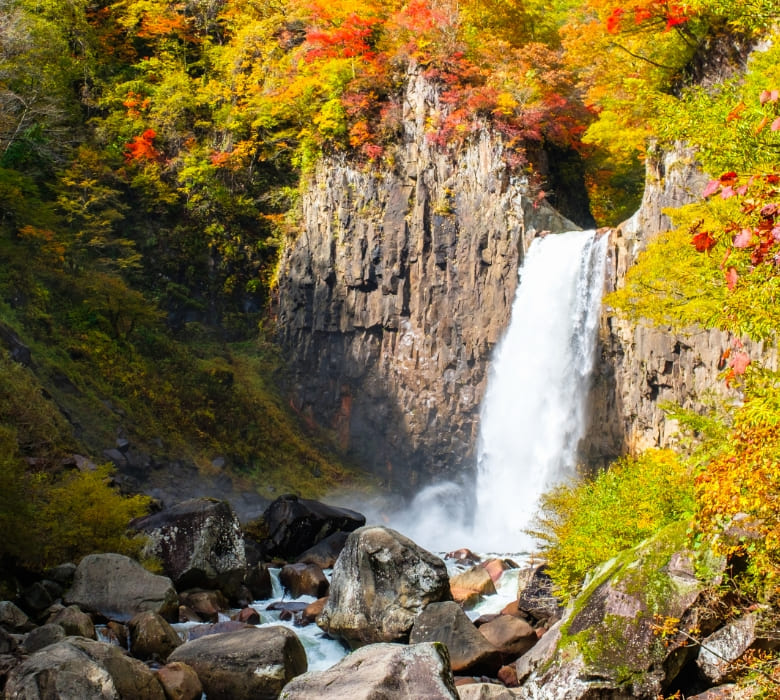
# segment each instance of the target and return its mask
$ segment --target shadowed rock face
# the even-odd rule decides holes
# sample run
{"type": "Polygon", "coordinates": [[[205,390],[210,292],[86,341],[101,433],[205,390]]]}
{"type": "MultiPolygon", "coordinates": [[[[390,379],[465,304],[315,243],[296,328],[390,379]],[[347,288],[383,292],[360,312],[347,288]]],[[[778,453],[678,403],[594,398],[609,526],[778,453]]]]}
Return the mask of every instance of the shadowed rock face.
{"type": "Polygon", "coordinates": [[[301,233],[286,249],[279,279],[278,332],[291,365],[291,392],[295,406],[306,419],[334,431],[342,449],[400,490],[411,490],[434,477],[459,475],[473,467],[480,401],[484,392],[488,355],[506,327],[517,281],[517,269],[526,246],[537,232],[577,228],[543,202],[534,202],[525,181],[512,175],[504,164],[502,143],[485,131],[456,154],[432,150],[425,136],[426,119],[441,106],[435,89],[420,76],[411,75],[404,100],[404,132],[393,169],[370,173],[338,160],[324,161],[314,174],[303,196],[301,233]]]}

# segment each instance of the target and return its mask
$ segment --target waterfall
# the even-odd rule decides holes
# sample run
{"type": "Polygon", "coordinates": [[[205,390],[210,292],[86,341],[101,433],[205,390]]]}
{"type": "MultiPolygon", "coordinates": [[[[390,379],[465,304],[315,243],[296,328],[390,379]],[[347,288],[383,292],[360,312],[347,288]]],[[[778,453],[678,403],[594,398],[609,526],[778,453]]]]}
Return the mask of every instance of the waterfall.
{"type": "Polygon", "coordinates": [[[594,231],[580,231],[534,239],[521,270],[509,327],[495,351],[482,410],[478,450],[477,503],[473,527],[476,547],[483,551],[515,552],[532,550],[534,541],[523,532],[532,522],[541,494],[553,485],[575,475],[577,448],[585,427],[585,412],[590,377],[593,367],[605,267],[606,237],[597,238],[594,231]]]}
{"type": "Polygon", "coordinates": [[[555,484],[575,475],[578,444],[584,433],[589,382],[593,367],[604,278],[607,237],[598,237],[594,231],[577,231],[534,239],[519,274],[519,280],[508,329],[495,350],[482,407],[476,487],[476,503],[472,518],[463,515],[463,484],[439,483],[422,490],[409,508],[391,519],[393,526],[434,552],[466,546],[478,552],[517,553],[534,551],[534,540],[524,532],[533,522],[541,494],[555,484]]]}

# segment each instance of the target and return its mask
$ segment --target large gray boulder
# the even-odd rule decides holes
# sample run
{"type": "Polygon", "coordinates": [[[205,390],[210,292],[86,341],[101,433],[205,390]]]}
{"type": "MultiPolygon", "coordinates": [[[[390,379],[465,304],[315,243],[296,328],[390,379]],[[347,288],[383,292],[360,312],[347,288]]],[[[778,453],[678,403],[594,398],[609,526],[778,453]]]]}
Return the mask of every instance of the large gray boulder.
{"type": "Polygon", "coordinates": [[[329,600],[316,622],[329,635],[345,640],[352,648],[378,642],[407,642],[416,616],[430,604],[451,599],[447,570],[443,561],[394,530],[385,527],[367,526],[352,532],[333,569],[329,600]]]}
{"type": "Polygon", "coordinates": [[[307,661],[304,648],[295,633],[282,625],[262,628],[248,627],[237,631],[205,636],[178,647],[168,658],[168,662],[183,662],[194,669],[209,700],[276,700],[286,683],[307,670],[307,661]]]}
{"type": "Polygon", "coordinates": [[[165,700],[164,692],[155,675],[143,662],[130,658],[116,646],[78,637],[71,637],[63,641],[48,646],[32,655],[10,673],[5,690],[5,700],[47,700],[61,698],[70,698],[82,700],[165,700]]]}
{"type": "Polygon", "coordinates": [[[182,644],[182,640],[168,622],[157,613],[150,611],[146,611],[136,614],[128,623],[130,646],[130,651],[134,657],[145,660],[165,661],[173,650],[182,644]]]}
{"type": "Polygon", "coordinates": [[[426,643],[409,646],[381,643],[363,647],[349,655],[336,665],[325,671],[306,673],[294,679],[284,687],[279,700],[391,700],[458,700],[458,694],[455,688],[446,647],[442,644],[426,643]]]}
{"type": "Polygon", "coordinates": [[[75,605],[83,610],[98,613],[109,619],[125,622],[138,613],[149,610],[159,613],[167,619],[176,619],[178,608],[178,596],[169,578],[152,574],[134,560],[121,554],[109,553],[89,555],[82,560],[76,571],[72,588],[64,595],[65,605],[75,605]]]}
{"type": "Polygon", "coordinates": [[[228,502],[207,498],[198,498],[182,502],[157,513],[133,521],[133,527],[147,535],[148,540],[144,550],[145,555],[157,557],[162,563],[165,574],[171,578],[178,589],[195,588],[220,588],[232,596],[244,579],[247,567],[246,550],[240,523],[228,502]]]}
{"type": "Polygon", "coordinates": [[[466,675],[478,674],[494,675],[501,664],[502,657],[500,651],[484,637],[467,616],[458,604],[452,601],[429,604],[416,618],[410,636],[410,643],[435,642],[444,643],[448,649],[453,672],[466,675]]]}

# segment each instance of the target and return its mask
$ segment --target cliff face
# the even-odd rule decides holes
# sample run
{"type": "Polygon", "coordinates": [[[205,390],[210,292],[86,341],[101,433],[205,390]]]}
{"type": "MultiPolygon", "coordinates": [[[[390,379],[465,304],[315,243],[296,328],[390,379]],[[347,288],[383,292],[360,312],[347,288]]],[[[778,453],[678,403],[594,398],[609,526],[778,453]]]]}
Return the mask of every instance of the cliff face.
{"type": "Polygon", "coordinates": [[[491,351],[507,324],[524,250],[537,232],[577,228],[545,204],[534,200],[525,181],[512,175],[503,162],[501,140],[485,130],[453,156],[428,145],[425,135],[426,121],[441,108],[435,89],[420,76],[410,76],[404,102],[404,134],[392,170],[367,171],[331,158],[319,166],[303,197],[302,233],[287,248],[280,273],[278,319],[279,336],[290,362],[294,406],[308,419],[333,430],[342,449],[398,489],[410,489],[437,476],[452,477],[470,472],[474,464],[479,406],[485,388],[487,363],[491,351]]]}
{"type": "MultiPolygon", "coordinates": [[[[678,426],[661,408],[664,403],[672,403],[700,412],[704,410],[712,393],[737,395],[717,379],[722,352],[731,346],[731,336],[720,331],[693,328],[683,333],[673,333],[671,329],[623,320],[605,306],[600,323],[598,360],[590,400],[590,424],[582,447],[583,457],[591,466],[603,464],[619,455],[658,446],[671,446],[679,439],[678,426]]],[[[671,151],[648,158],[646,186],[641,207],[631,219],[611,232],[607,274],[607,292],[623,286],[627,270],[653,236],[670,228],[670,221],[663,213],[663,208],[680,206],[699,198],[708,179],[699,169],[694,152],[679,146],[671,151]]],[[[774,357],[766,352],[765,361],[774,365],[774,357]]],[[[752,354],[763,351],[760,347],[748,346],[752,354]]]]}

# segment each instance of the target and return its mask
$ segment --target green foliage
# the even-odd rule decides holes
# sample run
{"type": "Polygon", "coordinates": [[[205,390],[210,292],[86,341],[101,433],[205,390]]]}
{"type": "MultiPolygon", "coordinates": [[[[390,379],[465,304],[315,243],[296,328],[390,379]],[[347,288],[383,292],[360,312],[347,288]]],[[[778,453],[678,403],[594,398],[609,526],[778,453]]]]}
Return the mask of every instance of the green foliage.
{"type": "Polygon", "coordinates": [[[577,594],[588,572],[596,566],[658,532],[664,527],[676,521],[690,519],[694,506],[690,471],[678,456],[667,450],[649,450],[635,458],[622,458],[592,479],[560,486],[543,496],[540,513],[533,534],[542,542],[542,552],[549,564],[549,572],[560,595],[567,600],[577,594]]]}
{"type": "Polygon", "coordinates": [[[666,325],[678,330],[697,324],[712,326],[723,309],[726,287],[717,253],[705,256],[698,253],[690,243],[690,234],[681,228],[662,234],[650,242],[646,250],[640,255],[636,265],[629,269],[624,287],[606,296],[603,303],[635,321],[645,319],[655,324],[666,325]]]}

